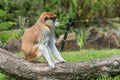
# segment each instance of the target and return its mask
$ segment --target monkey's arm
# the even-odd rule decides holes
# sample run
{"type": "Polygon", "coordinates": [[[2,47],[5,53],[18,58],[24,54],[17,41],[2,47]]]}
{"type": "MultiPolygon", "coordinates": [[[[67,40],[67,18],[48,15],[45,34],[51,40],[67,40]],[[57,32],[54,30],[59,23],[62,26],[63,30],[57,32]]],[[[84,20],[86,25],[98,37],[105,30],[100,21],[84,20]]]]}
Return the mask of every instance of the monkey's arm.
{"type": "Polygon", "coordinates": [[[39,48],[41,52],[47,61],[49,65],[51,68],[55,68],[55,65],[52,59],[50,53],[49,55],[49,51],[47,47],[48,47],[49,38],[49,34],[50,32],[48,28],[47,28],[43,31],[40,42],[39,43],[39,48]]]}
{"type": "Polygon", "coordinates": [[[50,37],[50,41],[49,46],[51,50],[58,60],[58,62],[66,62],[62,57],[57,49],[55,44],[56,40],[55,38],[55,34],[54,34],[50,37]]]}

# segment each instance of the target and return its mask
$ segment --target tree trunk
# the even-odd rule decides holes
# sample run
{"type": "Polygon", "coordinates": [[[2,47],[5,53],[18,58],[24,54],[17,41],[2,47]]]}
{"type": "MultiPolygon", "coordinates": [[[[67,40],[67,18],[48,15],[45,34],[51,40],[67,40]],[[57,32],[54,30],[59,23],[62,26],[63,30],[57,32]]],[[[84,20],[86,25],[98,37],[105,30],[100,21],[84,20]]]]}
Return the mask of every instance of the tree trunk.
{"type": "Polygon", "coordinates": [[[20,80],[24,80],[28,79],[35,80],[66,80],[81,79],[96,78],[102,75],[115,75],[119,73],[120,73],[120,56],[115,56],[110,58],[102,59],[98,59],[93,61],[85,62],[79,62],[69,63],[65,63],[57,64],[55,70],[51,70],[48,65],[47,63],[33,62],[29,62],[25,60],[25,59],[18,56],[17,55],[2,49],[0,49],[0,72],[5,74],[9,74],[14,77],[19,79],[20,80]]]}

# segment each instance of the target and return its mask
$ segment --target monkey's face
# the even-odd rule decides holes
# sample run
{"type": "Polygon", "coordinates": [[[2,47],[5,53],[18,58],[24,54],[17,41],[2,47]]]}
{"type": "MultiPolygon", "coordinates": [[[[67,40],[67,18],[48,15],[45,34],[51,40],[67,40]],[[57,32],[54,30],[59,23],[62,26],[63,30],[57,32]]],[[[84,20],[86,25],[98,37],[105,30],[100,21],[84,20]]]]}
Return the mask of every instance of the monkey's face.
{"type": "Polygon", "coordinates": [[[52,27],[53,26],[55,26],[56,18],[57,17],[51,17],[45,16],[44,21],[45,19],[45,24],[52,27]]]}
{"type": "Polygon", "coordinates": [[[41,16],[42,20],[47,26],[52,27],[57,26],[59,23],[57,19],[56,14],[48,12],[44,12],[41,16]]]}

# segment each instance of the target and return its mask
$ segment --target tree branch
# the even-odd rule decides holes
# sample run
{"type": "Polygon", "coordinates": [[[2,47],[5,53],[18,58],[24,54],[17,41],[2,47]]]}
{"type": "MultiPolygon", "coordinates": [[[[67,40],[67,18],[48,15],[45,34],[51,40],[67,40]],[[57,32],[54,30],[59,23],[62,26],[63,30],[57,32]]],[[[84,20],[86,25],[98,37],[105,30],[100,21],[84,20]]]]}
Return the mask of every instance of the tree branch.
{"type": "Polygon", "coordinates": [[[54,79],[61,80],[79,79],[82,79],[94,77],[94,78],[98,77],[102,75],[115,75],[119,73],[120,73],[120,56],[115,56],[110,58],[102,59],[98,59],[93,61],[85,62],[66,63],[58,64],[57,63],[56,68],[55,70],[51,70],[47,64],[48,63],[40,63],[29,62],[25,60],[25,59],[18,56],[17,55],[7,51],[0,48],[0,69],[1,73],[10,74],[15,76],[13,77],[17,77],[25,79],[40,80],[54,79]]]}

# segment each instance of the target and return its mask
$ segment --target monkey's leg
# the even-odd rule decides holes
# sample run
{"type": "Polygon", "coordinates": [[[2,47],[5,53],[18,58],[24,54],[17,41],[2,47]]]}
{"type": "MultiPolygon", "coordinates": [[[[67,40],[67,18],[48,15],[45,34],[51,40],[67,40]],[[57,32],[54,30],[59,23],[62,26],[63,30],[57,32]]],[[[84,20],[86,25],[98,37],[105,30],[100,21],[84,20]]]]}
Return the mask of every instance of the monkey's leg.
{"type": "Polygon", "coordinates": [[[42,54],[47,61],[50,67],[53,69],[55,68],[55,65],[50,55],[49,54],[48,50],[44,45],[40,45],[39,47],[42,54]]]}
{"type": "Polygon", "coordinates": [[[58,60],[58,62],[66,62],[60,54],[57,49],[55,45],[54,44],[52,49],[54,54],[58,60]]]}
{"type": "Polygon", "coordinates": [[[27,59],[29,61],[34,61],[41,57],[42,55],[39,49],[38,44],[34,46],[33,47],[30,54],[28,55],[26,56],[28,56],[27,59]]]}
{"type": "Polygon", "coordinates": [[[49,49],[49,45],[47,48],[49,52],[49,54],[52,59],[55,64],[56,62],[55,57],[54,56],[50,48],[49,49]]]}
{"type": "Polygon", "coordinates": [[[60,62],[59,61],[57,58],[57,61],[54,55],[52,50],[51,52],[51,50],[53,49],[49,48],[49,46],[47,47],[49,51],[49,55],[50,55],[55,64],[60,62]]]}
{"type": "Polygon", "coordinates": [[[58,60],[56,63],[61,62],[66,62],[62,57],[58,51],[55,45],[55,41],[54,38],[52,38],[50,43],[49,46],[51,50],[58,60]]]}

